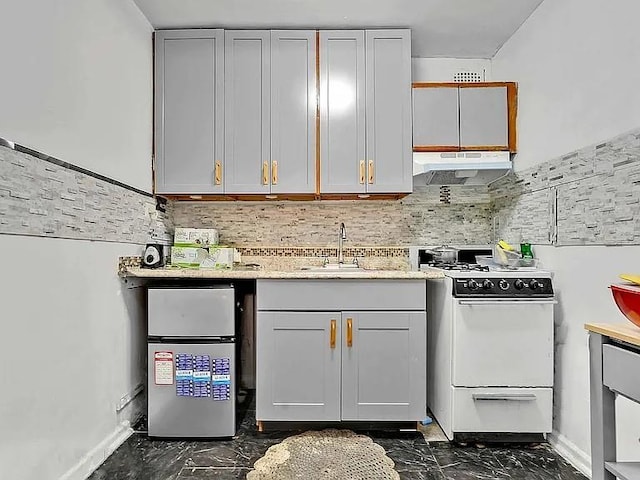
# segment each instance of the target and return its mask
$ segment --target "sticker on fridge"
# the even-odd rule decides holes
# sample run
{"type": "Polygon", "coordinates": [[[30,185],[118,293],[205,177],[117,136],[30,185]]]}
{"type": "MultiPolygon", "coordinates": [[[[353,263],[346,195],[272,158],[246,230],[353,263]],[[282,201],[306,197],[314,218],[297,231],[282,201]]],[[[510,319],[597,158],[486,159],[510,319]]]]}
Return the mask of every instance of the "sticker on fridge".
{"type": "Polygon", "coordinates": [[[214,401],[219,401],[230,400],[231,396],[231,391],[230,358],[214,358],[212,363],[212,388],[213,390],[212,395],[214,401]]]}
{"type": "Polygon", "coordinates": [[[154,381],[155,385],[172,385],[174,381],[173,360],[173,352],[165,351],[156,351],[154,354],[154,381]]]}
{"type": "Polygon", "coordinates": [[[210,355],[195,355],[184,353],[180,353],[176,355],[175,363],[176,385],[176,395],[183,397],[210,398],[212,394],[211,375],[212,375],[211,368],[212,363],[210,355]]]}
{"type": "Polygon", "coordinates": [[[178,353],[175,357],[176,392],[176,396],[192,396],[193,388],[193,382],[192,378],[193,372],[193,355],[182,353],[178,353]]]}

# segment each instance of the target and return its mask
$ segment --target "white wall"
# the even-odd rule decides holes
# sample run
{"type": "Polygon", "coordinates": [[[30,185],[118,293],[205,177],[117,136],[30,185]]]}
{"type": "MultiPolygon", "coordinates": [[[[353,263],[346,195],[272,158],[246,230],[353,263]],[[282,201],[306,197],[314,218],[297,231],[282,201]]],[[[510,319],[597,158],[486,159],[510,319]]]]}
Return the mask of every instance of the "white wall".
{"type": "Polygon", "coordinates": [[[541,5],[506,44],[498,52],[492,61],[493,80],[516,80],[519,84],[519,124],[518,135],[519,153],[514,165],[517,170],[525,169],[535,164],[601,141],[640,126],[640,63],[637,58],[640,47],[640,37],[637,33],[637,20],[640,16],[640,2],[633,0],[566,0],[560,1],[546,0],[541,5]]]}
{"type": "Polygon", "coordinates": [[[479,72],[484,76],[483,81],[490,81],[491,77],[491,59],[471,59],[449,58],[421,58],[417,57],[412,59],[412,82],[452,82],[454,73],[464,71],[479,72]]]}
{"type": "Polygon", "coordinates": [[[133,391],[144,379],[144,352],[139,346],[144,344],[144,313],[141,309],[141,289],[128,289],[117,275],[117,258],[121,255],[140,255],[140,246],[115,243],[0,235],[0,251],[4,252],[0,289],[2,293],[2,353],[5,360],[0,363],[0,382],[3,394],[0,398],[0,478],[23,480],[57,479],[77,465],[81,470],[68,478],[82,478],[86,470],[105,459],[102,449],[127,436],[127,423],[133,413],[126,409],[118,416],[116,406],[123,396],[133,391]]]}
{"type": "MultiPolygon", "coordinates": [[[[0,280],[2,332],[1,342],[4,361],[0,367],[0,477],[18,480],[82,479],[131,433],[128,423],[139,408],[141,396],[118,414],[115,409],[122,397],[133,392],[144,379],[144,312],[140,289],[127,289],[117,275],[118,256],[141,254],[141,246],[135,244],[4,235],[0,224],[0,250],[3,254],[0,280]]],[[[151,190],[152,76],[151,27],[131,0],[70,0],[63,2],[36,0],[2,2],[2,26],[0,30],[0,136],[145,190],[151,190]]]]}
{"type": "Polygon", "coordinates": [[[0,136],[147,191],[151,191],[152,107],[152,28],[132,0],[68,0],[63,2],[38,0],[29,2],[2,1],[2,27],[0,31],[0,57],[2,64],[0,79],[0,136]]]}
{"type": "MultiPolygon", "coordinates": [[[[640,49],[640,36],[636,34],[637,20],[640,16],[640,3],[635,0],[605,1],[566,0],[561,2],[546,0],[496,55],[492,62],[493,80],[513,80],[519,82],[519,109],[518,120],[519,152],[514,161],[515,170],[521,170],[589,145],[594,144],[640,126],[640,64],[637,60],[640,49]]],[[[556,272],[555,283],[561,302],[558,308],[558,346],[556,362],[555,436],[577,463],[589,461],[590,445],[587,335],[582,327],[585,322],[615,323],[627,321],[616,309],[607,286],[617,280],[616,275],[626,271],[640,271],[640,247],[548,247],[537,246],[536,251],[544,266],[556,272]]],[[[640,460],[640,408],[627,402],[620,410],[620,454],[625,460],[640,460]]]]}

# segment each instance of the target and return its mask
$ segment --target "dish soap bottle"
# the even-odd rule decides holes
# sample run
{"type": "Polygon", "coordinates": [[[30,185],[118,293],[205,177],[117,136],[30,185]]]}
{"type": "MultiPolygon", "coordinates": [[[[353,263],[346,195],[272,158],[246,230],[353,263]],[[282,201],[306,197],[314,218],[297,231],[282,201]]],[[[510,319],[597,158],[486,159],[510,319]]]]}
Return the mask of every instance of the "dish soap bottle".
{"type": "Polygon", "coordinates": [[[524,242],[520,244],[520,248],[522,256],[522,262],[523,266],[529,266],[533,264],[533,257],[532,248],[531,244],[527,242],[524,242]]]}

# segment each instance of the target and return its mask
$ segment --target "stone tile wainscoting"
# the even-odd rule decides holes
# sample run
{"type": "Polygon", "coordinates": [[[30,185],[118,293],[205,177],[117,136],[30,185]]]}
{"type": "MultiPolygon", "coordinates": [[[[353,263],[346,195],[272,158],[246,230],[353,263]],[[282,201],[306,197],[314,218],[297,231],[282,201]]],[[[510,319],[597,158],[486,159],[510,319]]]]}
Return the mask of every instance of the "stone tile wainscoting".
{"type": "Polygon", "coordinates": [[[149,194],[69,164],[36,152],[28,153],[16,149],[29,150],[19,146],[14,149],[0,146],[0,234],[26,235],[84,240],[95,240],[124,243],[144,244],[150,240],[166,242],[172,238],[171,230],[170,209],[165,213],[155,211],[155,199],[149,194]],[[157,218],[153,219],[149,212],[156,212],[157,218]]]}
{"type": "Polygon", "coordinates": [[[256,202],[173,202],[173,221],[175,225],[219,229],[221,243],[237,246],[301,246],[336,247],[338,240],[338,227],[341,221],[345,223],[347,236],[344,247],[379,246],[404,246],[424,244],[434,245],[443,244],[488,243],[490,239],[491,210],[488,187],[450,187],[448,203],[441,202],[439,186],[418,186],[411,195],[396,201],[364,200],[360,201],[256,202]]]}
{"type": "Polygon", "coordinates": [[[573,245],[636,245],[640,243],[640,128],[599,144],[586,147],[558,158],[540,164],[530,169],[510,175],[491,186],[492,205],[495,233],[499,237],[518,242],[522,240],[540,244],[573,245]]]}

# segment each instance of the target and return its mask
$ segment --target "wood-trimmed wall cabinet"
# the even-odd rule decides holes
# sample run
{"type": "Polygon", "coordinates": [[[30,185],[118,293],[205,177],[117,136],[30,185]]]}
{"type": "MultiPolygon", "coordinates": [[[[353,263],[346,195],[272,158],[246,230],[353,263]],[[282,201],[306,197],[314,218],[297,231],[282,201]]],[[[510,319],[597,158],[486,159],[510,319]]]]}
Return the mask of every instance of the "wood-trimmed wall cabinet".
{"type": "Polygon", "coordinates": [[[409,30],[318,31],[314,30],[202,30],[157,31],[155,37],[155,193],[171,198],[242,199],[286,198],[295,199],[329,198],[400,197],[412,191],[411,118],[411,54],[409,30]]]}
{"type": "Polygon", "coordinates": [[[413,152],[504,151],[516,152],[517,84],[513,82],[485,82],[481,83],[413,83],[413,152]]]}
{"type": "Polygon", "coordinates": [[[376,30],[358,31],[320,31],[320,83],[321,193],[408,193],[412,191],[411,118],[410,102],[411,52],[409,30],[376,30]]]}
{"type": "Polygon", "coordinates": [[[161,194],[223,194],[224,137],[224,30],[196,30],[176,30],[155,32],[155,153],[154,158],[155,192],[161,194]]]}

